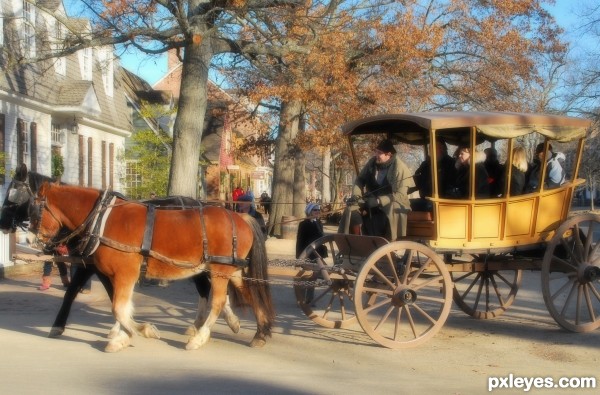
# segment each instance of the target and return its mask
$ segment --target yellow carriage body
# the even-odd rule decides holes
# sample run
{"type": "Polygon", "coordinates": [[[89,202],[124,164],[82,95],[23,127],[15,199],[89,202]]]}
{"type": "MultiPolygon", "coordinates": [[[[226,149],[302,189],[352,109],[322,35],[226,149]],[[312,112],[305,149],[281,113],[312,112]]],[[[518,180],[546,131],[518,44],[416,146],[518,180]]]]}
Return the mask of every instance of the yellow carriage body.
{"type": "MultiPolygon", "coordinates": [[[[426,147],[432,163],[432,196],[426,198],[431,201],[432,211],[424,212],[414,211],[408,214],[407,238],[425,241],[435,250],[464,251],[516,250],[532,248],[551,239],[559,225],[567,218],[576,187],[585,182],[577,177],[585,136],[591,121],[578,118],[539,114],[483,112],[434,112],[422,113],[388,114],[366,118],[346,124],[341,128],[349,140],[357,173],[359,168],[354,142],[358,139],[371,135],[385,136],[394,142],[426,147]],[[512,151],[518,139],[535,132],[545,140],[545,148],[552,142],[576,142],[575,156],[569,179],[559,187],[552,189],[544,189],[543,181],[538,191],[512,197],[507,191],[499,197],[481,199],[475,196],[475,166],[471,166],[470,192],[467,198],[441,198],[438,189],[438,176],[435,144],[440,136],[445,141],[470,147],[471,152],[476,152],[478,144],[487,141],[505,141],[507,153],[506,164],[511,163],[512,151]]],[[[546,171],[546,163],[542,164],[542,180],[546,171]]],[[[507,174],[506,181],[510,176],[510,166],[506,165],[507,174]]],[[[505,191],[509,189],[505,180],[505,191]]]]}

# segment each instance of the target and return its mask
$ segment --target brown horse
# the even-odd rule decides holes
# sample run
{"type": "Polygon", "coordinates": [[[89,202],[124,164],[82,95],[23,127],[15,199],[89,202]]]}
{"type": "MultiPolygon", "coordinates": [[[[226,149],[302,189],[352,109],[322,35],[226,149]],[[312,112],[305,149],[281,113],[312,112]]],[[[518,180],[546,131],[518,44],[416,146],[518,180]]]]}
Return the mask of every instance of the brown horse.
{"type": "Polygon", "coordinates": [[[148,277],[174,279],[189,277],[205,270],[211,273],[213,293],[210,312],[202,326],[189,339],[186,349],[197,349],[208,341],[211,329],[226,302],[228,285],[233,284],[232,300],[234,304],[242,302],[251,305],[257,320],[257,331],[251,343],[253,347],[263,346],[271,334],[274,312],[268,280],[266,249],[261,229],[251,217],[239,215],[219,207],[209,206],[178,210],[162,210],[158,208],[151,213],[146,205],[114,197],[108,201],[102,191],[90,188],[44,183],[38,191],[31,215],[31,229],[42,243],[50,245],[61,228],[65,227],[73,232],[67,238],[83,235],[87,243],[80,248],[92,257],[97,269],[109,278],[114,288],[112,308],[114,317],[122,325],[119,334],[110,340],[105,351],[116,352],[128,346],[134,333],[144,333],[152,328],[148,323],[136,324],[133,320],[132,298],[134,286],[139,276],[142,263],[146,260],[148,277]]]}

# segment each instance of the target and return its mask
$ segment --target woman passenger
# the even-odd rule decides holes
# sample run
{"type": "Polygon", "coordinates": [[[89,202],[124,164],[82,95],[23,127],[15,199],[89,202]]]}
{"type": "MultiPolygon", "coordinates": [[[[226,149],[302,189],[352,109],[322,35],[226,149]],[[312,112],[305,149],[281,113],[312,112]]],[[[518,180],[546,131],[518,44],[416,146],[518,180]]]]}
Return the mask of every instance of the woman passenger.
{"type": "Polygon", "coordinates": [[[519,146],[513,149],[512,166],[511,172],[510,189],[510,196],[515,196],[523,194],[525,190],[526,180],[526,174],[528,169],[528,165],[524,148],[519,146]]]}

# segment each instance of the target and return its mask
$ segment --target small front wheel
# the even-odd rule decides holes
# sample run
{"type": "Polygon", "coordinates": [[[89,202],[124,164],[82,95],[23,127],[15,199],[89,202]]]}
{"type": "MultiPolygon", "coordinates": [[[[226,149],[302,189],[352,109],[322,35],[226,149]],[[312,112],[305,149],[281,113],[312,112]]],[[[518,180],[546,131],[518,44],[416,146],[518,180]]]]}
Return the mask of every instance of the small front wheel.
{"type": "Polygon", "coordinates": [[[343,329],[351,327],[356,321],[352,292],[354,283],[354,277],[351,273],[345,274],[331,273],[340,258],[340,252],[334,235],[327,235],[312,243],[301,253],[300,259],[313,258],[306,262],[314,262],[306,265],[313,267],[300,270],[294,279],[294,291],[298,305],[308,318],[317,324],[326,328],[337,329],[343,329]],[[318,268],[322,268],[330,275],[329,284],[320,284],[324,281],[323,272],[318,268]],[[327,247],[327,257],[323,256],[319,253],[323,247],[327,247]]]}
{"type": "Polygon", "coordinates": [[[357,278],[354,293],[355,308],[358,321],[365,332],[374,340],[385,347],[399,349],[417,346],[427,341],[439,331],[448,317],[452,302],[452,279],[442,259],[432,250],[426,246],[412,241],[397,241],[378,248],[368,257],[357,278]]]}

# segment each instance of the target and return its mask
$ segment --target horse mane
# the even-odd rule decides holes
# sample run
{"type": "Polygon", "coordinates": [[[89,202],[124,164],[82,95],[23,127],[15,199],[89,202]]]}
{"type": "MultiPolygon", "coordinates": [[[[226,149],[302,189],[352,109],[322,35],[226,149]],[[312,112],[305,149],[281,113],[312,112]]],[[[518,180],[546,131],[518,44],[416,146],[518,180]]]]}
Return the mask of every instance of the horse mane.
{"type": "MultiPolygon", "coordinates": [[[[55,183],[57,182],[57,180],[48,176],[43,175],[33,171],[29,171],[28,175],[29,185],[32,191],[32,192],[36,193],[44,182],[55,183]]],[[[61,182],[61,184],[65,184],[63,183],[61,182]]]]}

